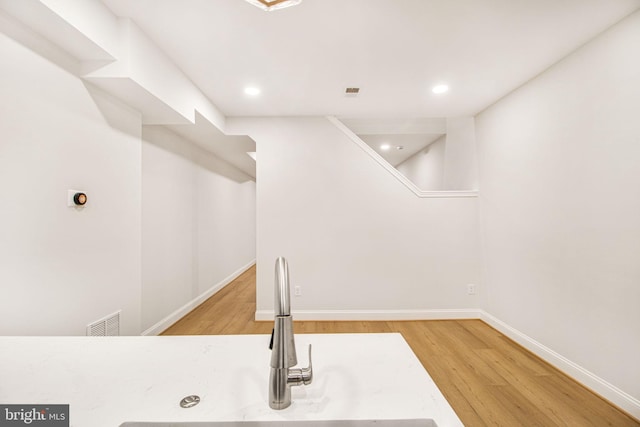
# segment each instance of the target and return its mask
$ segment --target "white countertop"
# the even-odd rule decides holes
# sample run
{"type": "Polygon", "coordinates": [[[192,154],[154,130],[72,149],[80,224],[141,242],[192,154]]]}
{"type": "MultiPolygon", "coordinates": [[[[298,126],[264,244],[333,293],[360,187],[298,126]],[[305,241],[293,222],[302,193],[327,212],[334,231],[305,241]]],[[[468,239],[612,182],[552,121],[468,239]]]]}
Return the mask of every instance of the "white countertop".
{"type": "Polygon", "coordinates": [[[0,337],[0,404],[69,404],[71,427],[117,427],[128,421],[186,422],[260,420],[403,419],[429,418],[434,420],[438,427],[451,427],[463,425],[400,334],[295,334],[299,366],[308,366],[307,345],[313,344],[313,384],[292,388],[292,406],[280,411],[270,409],[268,403],[269,354],[269,335],[128,337],[0,337]],[[182,397],[195,394],[201,396],[201,404],[184,410],[178,405],[182,397]]]}

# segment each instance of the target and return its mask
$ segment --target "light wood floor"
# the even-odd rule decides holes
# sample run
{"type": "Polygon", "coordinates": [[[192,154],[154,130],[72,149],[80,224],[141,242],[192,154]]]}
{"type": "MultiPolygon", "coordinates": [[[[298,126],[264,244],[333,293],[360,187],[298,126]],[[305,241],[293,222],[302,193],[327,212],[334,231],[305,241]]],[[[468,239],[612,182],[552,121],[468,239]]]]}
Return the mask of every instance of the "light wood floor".
{"type": "MultiPolygon", "coordinates": [[[[450,320],[442,321],[331,322],[319,322],[295,321],[294,328],[296,333],[342,333],[401,332],[409,344],[460,418],[467,427],[484,426],[528,427],[539,426],[591,426],[640,427],[640,423],[627,415],[507,338],[480,320],[450,320]]],[[[165,331],[164,335],[231,334],[271,334],[272,322],[257,322],[253,320],[255,311],[255,266],[165,331]]]]}

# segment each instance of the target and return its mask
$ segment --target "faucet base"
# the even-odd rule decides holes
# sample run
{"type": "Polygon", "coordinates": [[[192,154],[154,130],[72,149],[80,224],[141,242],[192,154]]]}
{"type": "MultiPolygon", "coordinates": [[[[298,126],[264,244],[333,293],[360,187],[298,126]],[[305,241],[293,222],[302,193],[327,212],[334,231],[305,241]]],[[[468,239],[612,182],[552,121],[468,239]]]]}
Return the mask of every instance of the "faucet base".
{"type": "Polygon", "coordinates": [[[291,392],[290,387],[288,384],[288,369],[271,368],[270,373],[270,378],[269,383],[270,387],[269,394],[269,405],[272,409],[279,410],[284,409],[290,406],[292,402],[291,399],[291,392]]]}

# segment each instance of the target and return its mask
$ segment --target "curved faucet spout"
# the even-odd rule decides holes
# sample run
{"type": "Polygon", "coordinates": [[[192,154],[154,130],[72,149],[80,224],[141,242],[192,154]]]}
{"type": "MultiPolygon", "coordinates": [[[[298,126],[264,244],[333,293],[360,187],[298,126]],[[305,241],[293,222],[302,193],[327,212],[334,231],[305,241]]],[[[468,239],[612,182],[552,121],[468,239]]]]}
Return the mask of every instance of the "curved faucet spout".
{"type": "Polygon", "coordinates": [[[311,346],[309,346],[309,368],[292,368],[297,364],[297,360],[293,328],[293,321],[290,311],[290,294],[288,266],[284,258],[280,257],[276,260],[275,277],[275,310],[274,329],[270,346],[272,350],[270,367],[271,365],[269,384],[269,406],[274,409],[283,409],[291,405],[291,386],[307,385],[311,383],[313,376],[311,361],[311,346]]]}
{"type": "Polygon", "coordinates": [[[276,259],[275,276],[275,316],[286,316],[290,315],[290,292],[288,268],[287,261],[282,256],[276,259]]]}

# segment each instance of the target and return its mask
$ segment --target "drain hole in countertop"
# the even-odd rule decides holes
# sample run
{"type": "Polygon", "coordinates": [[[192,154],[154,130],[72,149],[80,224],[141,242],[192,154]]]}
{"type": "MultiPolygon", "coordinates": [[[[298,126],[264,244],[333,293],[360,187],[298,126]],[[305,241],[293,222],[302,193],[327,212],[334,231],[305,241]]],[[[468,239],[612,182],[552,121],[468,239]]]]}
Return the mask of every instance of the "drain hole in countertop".
{"type": "Polygon", "coordinates": [[[183,408],[190,408],[195,406],[200,403],[200,397],[196,395],[191,395],[186,397],[181,400],[180,405],[183,408]]]}

